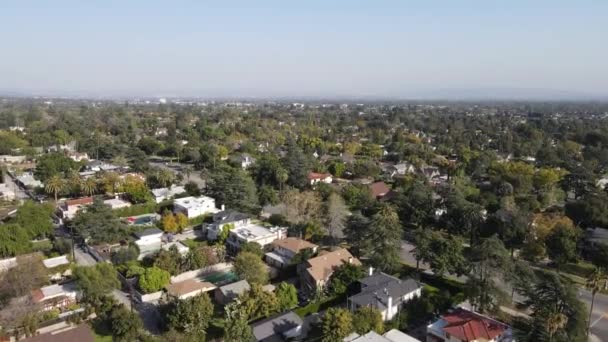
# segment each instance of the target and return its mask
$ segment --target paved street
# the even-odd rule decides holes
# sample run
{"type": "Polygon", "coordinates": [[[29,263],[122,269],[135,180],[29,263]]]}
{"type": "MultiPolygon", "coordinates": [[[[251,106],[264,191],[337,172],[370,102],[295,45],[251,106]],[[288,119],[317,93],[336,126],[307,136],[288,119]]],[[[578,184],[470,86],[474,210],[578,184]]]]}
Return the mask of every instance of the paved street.
{"type": "Polygon", "coordinates": [[[77,246],[74,250],[75,259],[77,264],[83,266],[92,266],[96,264],[97,262],[90,254],[81,249],[81,248],[77,246]]]}
{"type": "MultiPolygon", "coordinates": [[[[591,332],[590,341],[608,341],[608,295],[596,294],[595,302],[591,319],[591,332]]],[[[413,252],[415,246],[407,241],[402,241],[401,258],[404,263],[414,267],[416,266],[416,261],[413,252]]],[[[578,289],[579,299],[584,302],[589,310],[591,303],[591,293],[584,289],[578,289]]],[[[429,265],[425,263],[420,263],[420,268],[424,270],[429,270],[429,265]]],[[[502,284],[506,287],[502,289],[507,292],[510,293],[510,289],[507,284],[502,284]]],[[[459,279],[466,282],[466,277],[460,277],[459,279]]],[[[525,299],[521,297],[514,299],[517,301],[525,299]]]]}

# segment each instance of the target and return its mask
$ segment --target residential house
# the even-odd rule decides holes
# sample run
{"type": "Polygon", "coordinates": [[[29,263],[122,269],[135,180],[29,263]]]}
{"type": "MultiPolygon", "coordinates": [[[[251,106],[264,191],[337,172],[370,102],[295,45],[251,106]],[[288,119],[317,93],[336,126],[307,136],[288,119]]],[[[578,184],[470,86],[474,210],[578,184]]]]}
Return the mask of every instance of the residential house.
{"type": "Polygon", "coordinates": [[[33,174],[29,173],[27,173],[16,177],[16,181],[24,187],[29,189],[40,188],[44,186],[42,182],[34,178],[33,174]]]}
{"type": "Polygon", "coordinates": [[[183,281],[170,284],[166,286],[167,295],[170,297],[179,299],[181,300],[196,296],[203,293],[215,290],[217,287],[213,284],[209,282],[202,282],[195,279],[188,279],[183,281]]]}
{"type": "Polygon", "coordinates": [[[89,205],[93,204],[94,200],[93,197],[82,197],[84,198],[73,199],[64,201],[64,203],[60,206],[60,210],[64,219],[68,219],[70,220],[74,218],[76,214],[79,210],[84,208],[89,205]]]}
{"type": "Polygon", "coordinates": [[[293,237],[288,237],[283,239],[279,239],[272,242],[273,251],[266,253],[265,256],[266,263],[272,266],[280,269],[285,268],[292,264],[292,259],[299,253],[304,250],[310,250],[312,254],[317,253],[318,246],[305,240],[293,237]]]}
{"type": "Polygon", "coordinates": [[[263,249],[274,241],[285,238],[288,230],[284,227],[265,227],[252,221],[248,215],[234,211],[222,211],[214,215],[214,222],[203,227],[208,239],[213,241],[217,239],[223,227],[229,224],[232,226],[226,243],[227,250],[231,252],[237,252],[242,244],[246,242],[257,242],[263,249]]]}
{"type": "Polygon", "coordinates": [[[350,263],[356,265],[361,265],[360,261],[352,256],[349,251],[343,248],[340,248],[332,252],[322,252],[319,256],[307,260],[305,264],[306,270],[301,273],[301,282],[304,289],[313,292],[324,287],[333,273],[335,269],[345,263],[350,263]]]}
{"type": "Polygon", "coordinates": [[[154,197],[156,203],[160,203],[163,201],[171,199],[175,196],[186,192],[185,188],[182,186],[172,186],[168,188],[163,188],[155,189],[151,190],[152,193],[154,197]]]}
{"type": "Polygon", "coordinates": [[[140,260],[147,256],[158,252],[161,248],[163,231],[159,229],[154,227],[155,228],[149,228],[142,231],[133,234],[138,238],[135,242],[139,249],[140,253],[137,260],[140,260]]]}
{"type": "Polygon", "coordinates": [[[43,264],[48,271],[50,280],[58,281],[66,277],[71,275],[71,269],[66,266],[70,264],[66,254],[61,256],[55,257],[42,260],[43,264]]]}
{"type": "Polygon", "coordinates": [[[76,326],[71,326],[50,332],[40,334],[20,340],[22,342],[95,342],[96,340],[95,336],[93,332],[88,324],[81,324],[76,326]]]}
{"type": "Polygon", "coordinates": [[[230,230],[229,236],[225,243],[228,251],[235,253],[239,251],[242,244],[247,243],[256,242],[264,249],[272,243],[273,241],[283,239],[287,236],[287,227],[280,227],[276,226],[267,228],[251,222],[247,224],[238,226],[230,230]]]}
{"type": "Polygon", "coordinates": [[[85,170],[94,172],[109,171],[120,169],[120,167],[116,165],[99,160],[95,160],[88,162],[85,166],[85,170]]]}
{"type": "Polygon", "coordinates": [[[175,247],[180,255],[184,256],[188,253],[190,249],[180,241],[173,241],[175,242],[170,242],[163,244],[161,248],[164,250],[168,250],[172,248],[173,247],[175,247]]]}
{"type": "Polygon", "coordinates": [[[191,196],[189,197],[180,198],[174,200],[174,211],[184,213],[188,218],[192,218],[207,214],[217,213],[219,211],[216,207],[215,199],[205,196],[201,196],[195,197],[191,196]]]}
{"type": "Polygon", "coordinates": [[[408,174],[412,174],[416,172],[416,170],[415,166],[410,163],[406,162],[404,162],[389,166],[387,168],[387,172],[390,177],[401,176],[408,174]]]}
{"type": "Polygon", "coordinates": [[[21,155],[0,155],[0,161],[4,163],[11,164],[19,164],[23,163],[27,161],[27,156],[21,155]]]}
{"type": "Polygon", "coordinates": [[[16,198],[16,194],[12,186],[10,186],[6,183],[2,183],[1,185],[0,183],[0,198],[5,201],[11,201],[15,199],[16,198]]]}
{"type": "Polygon", "coordinates": [[[373,273],[373,269],[370,268],[370,275],[360,280],[361,292],[348,298],[347,303],[348,308],[352,311],[356,311],[359,307],[372,307],[378,310],[382,314],[383,320],[387,321],[393,319],[401,309],[403,305],[412,299],[421,295],[422,289],[422,285],[411,278],[403,280],[381,272],[373,273]]]}
{"type": "Polygon", "coordinates": [[[307,177],[310,185],[314,185],[320,182],[325,183],[327,184],[332,183],[333,179],[331,174],[327,173],[320,173],[310,172],[307,177]]]}
{"type": "Polygon", "coordinates": [[[246,225],[250,223],[250,216],[246,214],[232,210],[223,210],[214,214],[212,219],[212,223],[203,225],[203,230],[206,235],[208,240],[215,241],[219,233],[225,225],[230,224],[233,226],[241,226],[246,225]]]}
{"type": "Polygon", "coordinates": [[[385,183],[380,181],[381,182],[376,182],[369,185],[368,187],[373,198],[378,199],[382,199],[388,196],[391,192],[391,190],[389,186],[385,183]]]}
{"type": "Polygon", "coordinates": [[[440,177],[441,174],[438,167],[432,166],[422,167],[422,173],[429,181],[435,178],[440,177]]]}
{"type": "Polygon", "coordinates": [[[70,152],[67,154],[69,158],[77,162],[84,161],[86,161],[90,159],[87,153],[85,152],[70,152]]]}
{"type": "Polygon", "coordinates": [[[304,338],[303,333],[303,327],[304,323],[302,319],[292,311],[288,311],[252,324],[251,327],[255,342],[264,342],[291,341],[295,339],[300,339],[304,338]]]}
{"type": "Polygon", "coordinates": [[[510,342],[514,341],[511,327],[503,323],[486,316],[459,307],[451,312],[441,316],[441,318],[433,323],[427,326],[427,342],[510,342]]]}
{"type": "Polygon", "coordinates": [[[104,200],[103,203],[111,207],[112,210],[117,209],[129,207],[131,206],[131,203],[118,198],[114,198],[112,199],[104,200]]]}
{"type": "Polygon", "coordinates": [[[420,342],[419,340],[396,329],[393,329],[382,335],[379,334],[374,331],[371,331],[363,335],[360,335],[354,332],[342,340],[345,342],[420,342]]]}
{"type": "Polygon", "coordinates": [[[254,158],[247,154],[241,154],[241,155],[231,158],[232,162],[238,165],[243,169],[247,169],[248,168],[255,163],[255,158],[254,158]]]}
{"type": "Polygon", "coordinates": [[[244,293],[250,289],[249,283],[245,280],[241,280],[236,282],[219,287],[215,291],[215,301],[221,305],[225,305],[231,302],[239,296],[244,293]]]}
{"type": "Polygon", "coordinates": [[[61,309],[65,308],[71,304],[76,303],[78,295],[76,284],[73,282],[62,284],[56,284],[40,288],[32,291],[31,295],[33,302],[40,305],[42,311],[46,311],[56,309],[61,309]]]}

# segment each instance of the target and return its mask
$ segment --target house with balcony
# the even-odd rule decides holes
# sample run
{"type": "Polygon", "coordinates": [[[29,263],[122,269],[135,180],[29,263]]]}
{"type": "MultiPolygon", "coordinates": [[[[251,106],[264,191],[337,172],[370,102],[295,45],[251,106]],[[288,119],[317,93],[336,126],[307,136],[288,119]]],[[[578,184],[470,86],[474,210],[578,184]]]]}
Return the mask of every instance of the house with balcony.
{"type": "Polygon", "coordinates": [[[291,237],[286,237],[288,238],[276,240],[272,243],[273,250],[265,254],[265,262],[271,266],[281,269],[288,267],[292,264],[292,259],[299,253],[305,250],[309,250],[312,256],[319,250],[317,245],[302,239],[291,237]]]}

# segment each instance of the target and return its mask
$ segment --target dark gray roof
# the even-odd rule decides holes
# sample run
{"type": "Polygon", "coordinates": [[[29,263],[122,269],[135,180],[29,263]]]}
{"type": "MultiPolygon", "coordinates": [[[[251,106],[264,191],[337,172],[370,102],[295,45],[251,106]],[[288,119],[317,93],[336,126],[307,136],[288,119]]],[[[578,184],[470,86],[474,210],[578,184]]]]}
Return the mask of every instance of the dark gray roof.
{"type": "Polygon", "coordinates": [[[219,288],[219,290],[223,293],[226,298],[231,299],[238,297],[240,295],[246,291],[247,291],[251,288],[250,287],[249,283],[245,280],[241,280],[239,281],[225,285],[219,288]]]}
{"type": "Polygon", "coordinates": [[[163,231],[157,228],[153,227],[154,228],[148,228],[144,230],[139,232],[135,232],[134,235],[139,238],[141,238],[145,236],[155,235],[156,234],[163,233],[163,231]]]}
{"type": "Polygon", "coordinates": [[[226,211],[221,211],[213,215],[213,223],[218,224],[222,224],[234,222],[243,220],[248,218],[251,217],[247,214],[231,210],[224,210],[226,211]]]}
{"type": "Polygon", "coordinates": [[[303,320],[296,314],[292,310],[255,323],[251,325],[254,337],[255,337],[256,341],[260,341],[268,339],[276,335],[278,337],[284,333],[292,329],[303,325],[303,320]]]}
{"type": "Polygon", "coordinates": [[[374,305],[379,302],[386,306],[388,302],[388,297],[391,297],[395,304],[401,301],[402,297],[420,288],[421,284],[410,278],[402,280],[383,273],[378,273],[360,280],[362,285],[362,289],[360,293],[349,298],[350,301],[360,306],[365,306],[374,305]]]}
{"type": "Polygon", "coordinates": [[[375,286],[395,281],[401,281],[398,278],[387,274],[383,272],[378,272],[376,273],[360,280],[359,281],[362,285],[367,286],[375,286]]]}

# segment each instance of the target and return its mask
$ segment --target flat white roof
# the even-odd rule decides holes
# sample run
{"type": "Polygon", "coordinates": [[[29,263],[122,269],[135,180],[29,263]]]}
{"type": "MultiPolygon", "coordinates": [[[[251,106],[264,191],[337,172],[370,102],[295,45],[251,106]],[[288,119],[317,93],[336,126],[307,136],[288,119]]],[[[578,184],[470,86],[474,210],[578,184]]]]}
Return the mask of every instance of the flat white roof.
{"type": "Polygon", "coordinates": [[[68,260],[66,255],[62,255],[64,256],[60,256],[43,260],[43,263],[46,268],[53,268],[62,265],[69,264],[69,260],[68,260]]]}
{"type": "Polygon", "coordinates": [[[170,197],[185,192],[185,188],[182,186],[172,186],[174,187],[166,188],[160,188],[151,190],[154,196],[157,197],[170,197]]]}
{"type": "Polygon", "coordinates": [[[240,226],[230,231],[234,233],[239,237],[246,239],[254,239],[266,236],[268,236],[276,234],[269,229],[256,224],[245,224],[247,225],[240,226]]]}
{"type": "Polygon", "coordinates": [[[175,204],[188,209],[192,209],[201,206],[207,206],[209,202],[215,203],[215,200],[213,198],[205,196],[201,196],[197,197],[189,196],[191,197],[187,197],[176,199],[174,200],[174,204],[175,204]]]}

